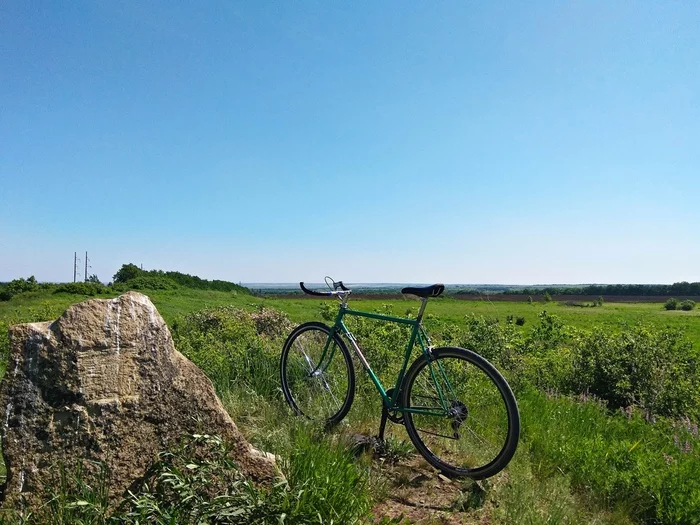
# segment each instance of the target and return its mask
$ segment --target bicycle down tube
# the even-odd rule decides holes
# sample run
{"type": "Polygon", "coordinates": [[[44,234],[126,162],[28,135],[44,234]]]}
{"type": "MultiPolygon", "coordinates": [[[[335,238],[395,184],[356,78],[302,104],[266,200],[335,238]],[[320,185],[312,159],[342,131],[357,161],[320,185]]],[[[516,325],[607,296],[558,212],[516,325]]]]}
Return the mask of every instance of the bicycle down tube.
{"type": "MultiPolygon", "coordinates": [[[[400,388],[414,347],[417,340],[422,351],[422,355],[427,359],[431,348],[430,340],[421,323],[422,315],[427,302],[423,301],[417,319],[409,319],[375,313],[353,310],[342,304],[323,352],[321,363],[329,363],[333,356],[333,350],[326,360],[325,355],[331,342],[333,333],[341,332],[348,340],[383,400],[387,409],[403,412],[407,411],[426,414],[443,415],[446,409],[446,405],[439,383],[435,377],[432,364],[428,361],[439,398],[443,410],[439,414],[434,411],[419,407],[411,408],[396,406],[400,393],[400,388]],[[384,386],[374,372],[352,333],[342,320],[346,315],[367,318],[411,326],[411,334],[404,355],[404,359],[391,397],[388,396],[384,386]]],[[[443,377],[449,387],[449,382],[443,373],[443,377]]],[[[324,369],[320,364],[318,368],[324,369]]]]}

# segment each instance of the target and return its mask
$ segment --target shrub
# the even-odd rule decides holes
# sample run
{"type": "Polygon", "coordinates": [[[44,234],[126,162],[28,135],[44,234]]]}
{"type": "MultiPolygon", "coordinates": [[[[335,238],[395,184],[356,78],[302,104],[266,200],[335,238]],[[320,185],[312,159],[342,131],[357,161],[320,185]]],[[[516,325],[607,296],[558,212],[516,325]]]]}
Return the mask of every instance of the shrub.
{"type": "Polygon", "coordinates": [[[279,387],[279,356],[284,336],[291,331],[292,325],[286,315],[278,311],[264,308],[250,312],[231,307],[207,308],[187,315],[175,321],[172,326],[172,334],[176,347],[207,374],[220,392],[229,388],[232,381],[237,381],[248,385],[262,395],[275,395],[279,387]]]}
{"type": "Polygon", "coordinates": [[[21,278],[13,280],[5,285],[0,293],[0,300],[6,301],[11,299],[14,296],[26,292],[39,290],[39,286],[34,276],[30,276],[28,279],[21,278]]]}
{"type": "Polygon", "coordinates": [[[609,407],[616,408],[634,405],[641,407],[649,414],[676,417],[688,416],[692,418],[700,418],[700,400],[696,394],[700,389],[700,360],[690,341],[684,338],[681,331],[669,329],[660,330],[640,325],[622,333],[610,333],[607,329],[597,328],[590,332],[580,332],[574,344],[574,391],[590,393],[606,401],[609,407]]]}
{"type": "Polygon", "coordinates": [[[501,326],[497,319],[470,314],[465,317],[465,328],[456,344],[462,347],[475,351],[490,361],[497,363],[501,363],[507,360],[512,353],[522,345],[522,334],[509,323],[501,326]]]}
{"type": "Polygon", "coordinates": [[[143,274],[128,281],[120,286],[125,289],[142,290],[169,290],[178,288],[178,285],[173,281],[165,277],[143,274]]]}
{"type": "Polygon", "coordinates": [[[665,302],[664,307],[667,310],[676,310],[678,307],[679,301],[674,298],[670,298],[665,302]]]}
{"type": "Polygon", "coordinates": [[[250,290],[240,285],[230,282],[219,280],[213,280],[211,281],[187,274],[175,271],[170,271],[154,270],[146,271],[131,263],[123,265],[113,278],[115,284],[122,284],[126,286],[126,289],[139,289],[143,288],[158,289],[167,289],[172,288],[176,285],[194,289],[204,289],[238,293],[250,293],[250,290]],[[170,283],[167,288],[162,287],[164,282],[170,283]]]}
{"type": "Polygon", "coordinates": [[[539,323],[533,329],[528,338],[526,351],[531,352],[539,352],[551,350],[569,338],[569,333],[566,327],[558,316],[542,311],[538,316],[539,323]]]}
{"type": "Polygon", "coordinates": [[[689,300],[685,300],[680,303],[680,309],[684,311],[689,311],[693,310],[696,304],[695,301],[688,299],[689,300]]]}
{"type": "Polygon", "coordinates": [[[64,283],[57,286],[53,293],[67,293],[71,294],[92,296],[103,293],[105,293],[109,290],[100,283],[90,282],[76,282],[72,283],[64,283]]]}

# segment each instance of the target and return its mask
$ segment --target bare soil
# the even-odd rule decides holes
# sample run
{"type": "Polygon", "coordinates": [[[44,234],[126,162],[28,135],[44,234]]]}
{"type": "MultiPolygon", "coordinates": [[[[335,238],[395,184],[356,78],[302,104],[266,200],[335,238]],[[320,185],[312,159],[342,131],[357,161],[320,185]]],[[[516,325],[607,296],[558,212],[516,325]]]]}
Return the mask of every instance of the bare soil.
{"type": "Polygon", "coordinates": [[[448,525],[467,524],[483,524],[490,523],[487,496],[490,489],[489,482],[476,482],[472,480],[452,480],[439,473],[427,464],[419,455],[392,463],[379,458],[374,460],[381,462],[381,473],[387,483],[387,498],[373,507],[374,523],[382,523],[382,520],[392,519],[401,524],[415,523],[423,525],[434,524],[448,525]]]}

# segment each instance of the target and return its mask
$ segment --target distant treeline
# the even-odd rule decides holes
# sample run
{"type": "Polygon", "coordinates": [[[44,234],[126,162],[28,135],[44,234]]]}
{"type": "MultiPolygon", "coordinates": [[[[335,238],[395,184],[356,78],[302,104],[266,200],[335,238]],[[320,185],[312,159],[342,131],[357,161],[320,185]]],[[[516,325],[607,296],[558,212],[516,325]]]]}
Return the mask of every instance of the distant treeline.
{"type": "Polygon", "coordinates": [[[142,269],[135,265],[131,264],[124,264],[120,269],[113,277],[115,285],[119,283],[138,286],[135,288],[167,289],[174,288],[178,286],[195,289],[231,292],[251,293],[248,289],[235,283],[221,280],[209,280],[175,271],[151,270],[147,271],[142,269]]]}
{"type": "Polygon", "coordinates": [[[28,278],[19,278],[7,283],[0,283],[0,301],[6,301],[17,295],[29,292],[46,291],[57,293],[66,293],[92,296],[132,290],[164,290],[181,288],[188,288],[202,290],[212,290],[228,292],[250,294],[250,290],[235,283],[219,280],[209,280],[175,271],[168,271],[156,270],[146,271],[133,264],[124,264],[113,278],[113,282],[106,285],[101,282],[96,275],[91,275],[86,282],[54,283],[38,283],[33,275],[28,278]]]}
{"type": "Polygon", "coordinates": [[[598,285],[587,285],[571,287],[530,287],[508,291],[509,294],[528,295],[579,295],[602,296],[610,295],[623,296],[700,296],[700,282],[678,282],[673,284],[620,284],[598,285]]]}
{"type": "MultiPolygon", "coordinates": [[[[679,282],[672,284],[620,284],[558,285],[534,286],[486,284],[472,285],[463,285],[447,284],[445,292],[446,296],[465,295],[475,296],[496,295],[509,295],[542,296],[547,294],[551,296],[560,295],[575,295],[599,297],[604,296],[669,297],[700,296],[700,282],[679,282]]],[[[374,285],[349,284],[354,293],[362,295],[398,295],[403,287],[408,285],[398,284],[374,285]]],[[[252,292],[259,295],[303,295],[298,286],[282,285],[278,286],[268,285],[264,288],[253,288],[252,292]]],[[[326,289],[324,284],[313,284],[308,286],[314,289],[326,289]]]]}

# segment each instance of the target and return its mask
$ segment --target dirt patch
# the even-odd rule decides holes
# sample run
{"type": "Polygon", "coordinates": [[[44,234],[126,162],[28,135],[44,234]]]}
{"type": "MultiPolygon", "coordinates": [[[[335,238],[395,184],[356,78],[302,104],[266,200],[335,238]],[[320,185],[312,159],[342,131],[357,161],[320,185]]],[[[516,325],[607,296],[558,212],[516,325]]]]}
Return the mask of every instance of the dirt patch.
{"type": "Polygon", "coordinates": [[[450,525],[465,524],[483,524],[490,523],[488,497],[490,487],[489,482],[476,482],[472,480],[450,479],[439,473],[431,467],[419,456],[413,456],[409,458],[393,462],[374,457],[382,476],[386,481],[387,498],[373,507],[374,523],[382,523],[382,520],[396,520],[392,523],[429,525],[438,524],[450,525]]]}

